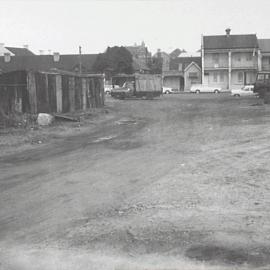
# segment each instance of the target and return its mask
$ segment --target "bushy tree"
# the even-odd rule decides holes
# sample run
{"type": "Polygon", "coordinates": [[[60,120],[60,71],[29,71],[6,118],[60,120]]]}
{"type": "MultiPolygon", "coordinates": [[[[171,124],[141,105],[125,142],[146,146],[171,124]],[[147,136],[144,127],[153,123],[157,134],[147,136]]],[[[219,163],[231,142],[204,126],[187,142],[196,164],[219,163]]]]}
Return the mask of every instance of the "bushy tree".
{"type": "Polygon", "coordinates": [[[100,73],[104,73],[108,72],[112,75],[120,73],[131,74],[135,71],[133,69],[132,62],[133,62],[131,53],[124,47],[120,47],[116,46],[114,47],[108,47],[105,53],[99,54],[93,66],[94,71],[100,73]]]}
{"type": "Polygon", "coordinates": [[[160,74],[162,73],[162,69],[163,59],[160,57],[153,57],[149,63],[148,64],[148,65],[150,69],[151,74],[160,74]]]}

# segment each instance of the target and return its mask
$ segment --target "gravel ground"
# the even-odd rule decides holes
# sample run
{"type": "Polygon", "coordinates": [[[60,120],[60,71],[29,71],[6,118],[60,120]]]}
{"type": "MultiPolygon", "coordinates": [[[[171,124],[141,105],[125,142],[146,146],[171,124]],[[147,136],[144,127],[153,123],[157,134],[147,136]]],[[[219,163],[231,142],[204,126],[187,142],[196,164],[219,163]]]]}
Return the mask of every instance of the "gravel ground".
{"type": "MultiPolygon", "coordinates": [[[[270,131],[270,108],[255,98],[233,98],[226,94],[215,95],[207,94],[198,95],[182,94],[165,96],[152,100],[114,100],[108,97],[106,103],[107,115],[92,121],[93,129],[86,121],[84,129],[65,133],[59,135],[56,129],[49,128],[39,134],[49,139],[43,144],[24,144],[19,148],[13,143],[2,145],[0,160],[0,269],[135,269],[171,269],[216,269],[220,270],[237,269],[270,269],[270,215],[268,210],[270,205],[269,185],[270,131]]],[[[29,136],[27,132],[21,137],[29,136]]]]}

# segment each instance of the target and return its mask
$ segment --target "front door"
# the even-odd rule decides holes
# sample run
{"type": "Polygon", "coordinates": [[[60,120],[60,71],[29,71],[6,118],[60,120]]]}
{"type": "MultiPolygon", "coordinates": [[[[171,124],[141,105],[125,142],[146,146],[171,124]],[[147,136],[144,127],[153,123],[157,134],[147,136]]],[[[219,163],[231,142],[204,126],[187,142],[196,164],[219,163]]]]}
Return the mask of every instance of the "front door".
{"type": "Polygon", "coordinates": [[[209,85],[209,74],[208,73],[204,75],[204,84],[209,85]]]}

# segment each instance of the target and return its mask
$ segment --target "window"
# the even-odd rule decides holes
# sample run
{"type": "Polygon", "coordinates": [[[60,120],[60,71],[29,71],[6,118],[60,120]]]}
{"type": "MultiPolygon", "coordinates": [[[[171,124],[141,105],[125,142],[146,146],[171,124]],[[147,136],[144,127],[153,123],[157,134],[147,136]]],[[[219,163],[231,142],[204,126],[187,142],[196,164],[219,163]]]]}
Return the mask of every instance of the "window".
{"type": "Polygon", "coordinates": [[[217,77],[218,77],[216,72],[214,72],[213,75],[213,81],[216,82],[217,82],[217,77]]]}
{"type": "Polygon", "coordinates": [[[246,61],[251,61],[252,59],[252,55],[250,54],[249,53],[246,57],[246,61]]]}
{"type": "Polygon", "coordinates": [[[183,67],[182,63],[179,63],[178,70],[181,71],[182,71],[183,67]]]}
{"type": "Polygon", "coordinates": [[[258,74],[257,80],[263,81],[264,79],[264,74],[258,74]]]}
{"type": "Polygon", "coordinates": [[[224,73],[222,71],[220,74],[220,82],[224,82],[224,73]]]}
{"type": "Polygon", "coordinates": [[[189,72],[189,78],[194,78],[194,79],[198,78],[198,76],[197,72],[189,72]]]}
{"type": "Polygon", "coordinates": [[[238,82],[243,82],[243,72],[238,72],[238,82]]]}
{"type": "Polygon", "coordinates": [[[214,64],[218,64],[219,62],[219,55],[215,53],[214,55],[213,53],[213,60],[214,64]]]}
{"type": "Polygon", "coordinates": [[[268,80],[270,79],[270,74],[265,74],[265,79],[268,80]]]}
{"type": "Polygon", "coordinates": [[[237,54],[236,58],[238,62],[241,62],[241,54],[237,54]]]}

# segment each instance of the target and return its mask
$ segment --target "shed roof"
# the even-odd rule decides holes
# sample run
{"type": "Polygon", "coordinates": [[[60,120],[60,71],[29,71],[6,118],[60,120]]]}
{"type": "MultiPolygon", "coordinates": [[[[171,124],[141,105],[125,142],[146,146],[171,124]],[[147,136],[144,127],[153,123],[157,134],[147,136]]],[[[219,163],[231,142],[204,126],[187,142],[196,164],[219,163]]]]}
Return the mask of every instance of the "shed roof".
{"type": "MultiPolygon", "coordinates": [[[[4,57],[0,57],[0,68],[2,72],[6,72],[18,70],[32,70],[39,71],[37,70],[47,71],[55,69],[62,70],[70,71],[74,71],[79,68],[80,62],[80,56],[76,54],[77,55],[60,55],[60,58],[59,62],[55,62],[52,55],[42,55],[20,56],[15,56],[11,57],[11,62],[4,62],[4,57]]],[[[85,73],[89,72],[90,74],[93,70],[92,68],[98,54],[82,54],[81,57],[82,68],[85,73]]]]}
{"type": "Polygon", "coordinates": [[[33,52],[26,48],[14,47],[4,47],[7,49],[12,53],[17,56],[27,56],[36,55],[33,52]]]}
{"type": "Polygon", "coordinates": [[[228,35],[230,36],[225,35],[205,36],[203,37],[203,41],[204,49],[227,49],[248,48],[258,48],[258,42],[256,34],[247,34],[245,35],[228,35]]]}
{"type": "Polygon", "coordinates": [[[260,48],[262,52],[270,52],[270,39],[258,39],[259,48],[260,48]]]}

